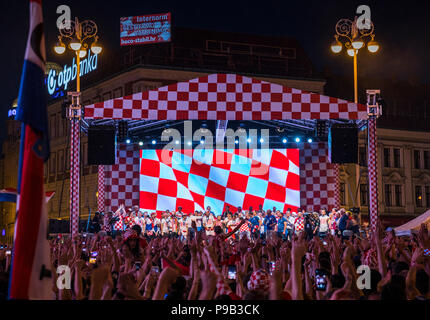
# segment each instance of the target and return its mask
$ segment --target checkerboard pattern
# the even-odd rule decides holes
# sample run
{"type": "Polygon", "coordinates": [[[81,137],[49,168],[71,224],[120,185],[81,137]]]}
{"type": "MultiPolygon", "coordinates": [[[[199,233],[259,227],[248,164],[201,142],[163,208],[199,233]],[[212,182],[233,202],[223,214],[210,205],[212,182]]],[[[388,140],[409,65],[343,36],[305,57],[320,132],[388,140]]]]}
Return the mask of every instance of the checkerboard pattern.
{"type": "Polygon", "coordinates": [[[214,74],[207,76],[173,84],[150,91],[139,93],[90,105],[85,107],[85,119],[92,119],[177,120],[270,120],[281,119],[285,120],[296,119],[348,119],[352,120],[367,119],[367,106],[339,99],[295,89],[234,74],[214,74]]]}
{"type": "Polygon", "coordinates": [[[79,172],[80,166],[80,124],[79,120],[73,119],[71,123],[71,164],[70,177],[71,181],[70,196],[70,231],[72,235],[78,234],[79,230],[79,195],[80,190],[79,186],[80,182],[80,176],[79,172]]]}
{"type": "Polygon", "coordinates": [[[376,232],[376,227],[378,219],[378,196],[377,157],[377,146],[376,125],[376,121],[377,121],[375,117],[370,117],[368,121],[368,169],[369,187],[370,221],[372,232],[376,232]]]}
{"type": "Polygon", "coordinates": [[[341,204],[340,189],[340,171],[339,164],[333,164],[334,173],[335,183],[335,190],[334,194],[335,204],[334,203],[335,208],[339,209],[341,204]]]}
{"type": "Polygon", "coordinates": [[[135,145],[122,145],[118,145],[117,156],[117,164],[110,166],[105,166],[105,210],[114,212],[118,209],[120,204],[124,203],[127,208],[135,205],[139,205],[139,146],[135,145]]]}
{"type": "Polygon", "coordinates": [[[104,212],[105,204],[105,169],[104,165],[99,165],[98,168],[98,211],[100,212],[104,212]]]}
{"type": "Polygon", "coordinates": [[[208,205],[217,216],[225,211],[228,204],[233,212],[240,206],[246,209],[250,207],[257,208],[262,204],[264,209],[275,207],[285,211],[288,207],[296,210],[300,204],[299,149],[249,150],[221,150],[203,149],[170,151],[166,150],[146,150],[141,150],[140,177],[140,206],[143,210],[159,214],[166,209],[173,211],[181,206],[184,212],[189,213],[195,210],[204,210],[208,205]]]}
{"type": "Polygon", "coordinates": [[[335,181],[333,165],[328,162],[328,147],[326,142],[318,142],[316,143],[304,143],[300,144],[300,179],[301,201],[301,207],[303,207],[307,210],[317,211],[323,208],[330,210],[335,206],[335,181]]]}

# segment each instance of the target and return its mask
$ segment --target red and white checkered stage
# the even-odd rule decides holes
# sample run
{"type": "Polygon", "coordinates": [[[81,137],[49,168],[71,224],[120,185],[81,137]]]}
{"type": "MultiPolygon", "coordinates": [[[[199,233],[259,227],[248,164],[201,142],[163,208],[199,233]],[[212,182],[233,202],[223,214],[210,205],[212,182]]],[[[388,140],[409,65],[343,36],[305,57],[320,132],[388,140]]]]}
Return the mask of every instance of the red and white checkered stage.
{"type": "MultiPolygon", "coordinates": [[[[138,146],[120,145],[118,151],[118,164],[113,166],[105,166],[105,210],[115,211],[121,202],[128,206],[137,205],[149,211],[172,210],[180,204],[183,208],[199,209],[209,205],[216,211],[224,208],[226,204],[233,208],[238,206],[258,208],[258,204],[280,208],[290,208],[305,207],[309,210],[317,210],[323,207],[330,208],[335,205],[337,168],[328,161],[328,152],[327,143],[299,143],[298,150],[270,150],[270,160],[262,163],[270,168],[268,174],[258,177],[253,176],[251,168],[258,163],[252,161],[253,155],[247,157],[251,164],[242,168],[230,167],[220,167],[210,161],[198,168],[192,163],[185,168],[167,164],[159,159],[158,152],[145,150],[140,154],[138,146]],[[271,161],[283,157],[286,166],[272,165],[271,161]]],[[[367,106],[258,80],[234,74],[214,74],[203,77],[162,87],[155,90],[135,94],[90,105],[85,107],[85,119],[168,120],[309,120],[317,119],[326,120],[334,119],[368,120],[367,106]]],[[[229,156],[234,153],[226,152],[229,156]]]]}

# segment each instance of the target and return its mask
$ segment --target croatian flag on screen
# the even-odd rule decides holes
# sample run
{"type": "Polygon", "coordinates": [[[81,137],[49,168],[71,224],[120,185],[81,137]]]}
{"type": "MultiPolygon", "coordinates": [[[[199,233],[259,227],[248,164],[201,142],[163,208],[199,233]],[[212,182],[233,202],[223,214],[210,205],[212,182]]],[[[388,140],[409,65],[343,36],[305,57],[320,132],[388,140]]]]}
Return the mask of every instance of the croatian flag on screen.
{"type": "Polygon", "coordinates": [[[246,210],[251,207],[256,211],[261,204],[264,210],[276,208],[284,212],[289,208],[295,211],[300,205],[299,149],[260,149],[248,150],[242,149],[228,150],[198,149],[194,150],[141,150],[140,157],[140,208],[145,211],[160,213],[166,210],[175,211],[180,206],[183,212],[188,214],[196,210],[204,211],[209,205],[216,216],[220,215],[229,206],[234,213],[239,206],[246,210]]]}

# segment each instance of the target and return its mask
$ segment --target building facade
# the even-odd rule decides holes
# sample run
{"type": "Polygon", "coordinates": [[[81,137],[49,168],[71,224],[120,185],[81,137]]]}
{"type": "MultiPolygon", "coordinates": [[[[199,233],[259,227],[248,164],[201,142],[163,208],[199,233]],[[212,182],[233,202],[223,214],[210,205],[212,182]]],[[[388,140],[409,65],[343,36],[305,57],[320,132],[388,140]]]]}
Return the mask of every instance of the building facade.
{"type": "MultiPolygon", "coordinates": [[[[117,56],[104,52],[100,58],[100,65],[96,71],[82,78],[82,104],[87,105],[157,88],[181,81],[185,81],[215,73],[236,73],[289,87],[332,96],[343,97],[324,90],[325,81],[318,78],[304,51],[295,40],[225,33],[183,30],[177,30],[172,43],[123,48],[117,56]]],[[[380,215],[388,224],[399,224],[420,214],[430,207],[430,132],[423,130],[396,129],[378,122],[378,137],[379,207],[380,215]]],[[[50,219],[69,219],[70,135],[70,122],[62,117],[62,98],[51,100],[48,106],[48,117],[51,140],[51,157],[45,165],[45,191],[55,191],[55,195],[48,204],[48,214],[50,219]]],[[[342,208],[360,207],[363,219],[368,220],[367,138],[365,130],[359,134],[359,165],[345,165],[340,167],[340,191],[342,208]]],[[[97,166],[88,165],[88,142],[86,134],[81,132],[81,145],[80,210],[81,219],[86,219],[97,210],[97,166]]],[[[20,124],[11,118],[7,122],[7,137],[3,145],[4,158],[0,160],[0,188],[16,188],[17,182],[20,132],[20,124]]],[[[15,203],[0,203],[0,230],[5,230],[5,234],[1,236],[1,242],[12,242],[15,218],[15,203]]]]}

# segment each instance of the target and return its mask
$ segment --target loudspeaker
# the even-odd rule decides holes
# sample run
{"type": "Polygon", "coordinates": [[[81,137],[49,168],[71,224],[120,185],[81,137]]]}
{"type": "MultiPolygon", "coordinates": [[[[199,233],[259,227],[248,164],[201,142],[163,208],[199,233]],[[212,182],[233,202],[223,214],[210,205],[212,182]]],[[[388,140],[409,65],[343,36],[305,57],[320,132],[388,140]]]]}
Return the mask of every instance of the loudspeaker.
{"type": "Polygon", "coordinates": [[[56,234],[61,233],[61,220],[53,219],[49,219],[48,229],[48,233],[51,234],[56,234]]]}
{"type": "Polygon", "coordinates": [[[69,220],[49,219],[48,229],[48,233],[51,234],[70,233],[69,225],[70,226],[69,220]]]}
{"type": "Polygon", "coordinates": [[[88,131],[88,165],[114,165],[115,163],[116,144],[115,133],[115,127],[108,127],[98,128],[90,127],[88,131]]]}
{"type": "Polygon", "coordinates": [[[328,157],[329,161],[333,164],[339,164],[358,163],[358,130],[356,127],[348,126],[332,126],[330,129],[328,139],[328,157]]]}

